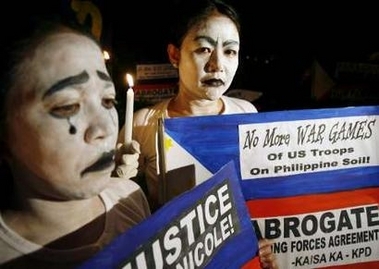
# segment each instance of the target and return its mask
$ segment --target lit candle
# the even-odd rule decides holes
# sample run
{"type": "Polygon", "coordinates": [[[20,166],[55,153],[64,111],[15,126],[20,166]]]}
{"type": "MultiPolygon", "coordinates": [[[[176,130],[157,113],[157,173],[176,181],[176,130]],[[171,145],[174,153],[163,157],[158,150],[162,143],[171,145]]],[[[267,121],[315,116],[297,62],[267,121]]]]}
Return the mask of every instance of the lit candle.
{"type": "Polygon", "coordinates": [[[134,92],[132,87],[134,86],[133,82],[133,78],[130,74],[126,74],[126,79],[128,83],[129,87],[126,94],[126,103],[125,118],[125,122],[124,127],[125,131],[124,142],[127,147],[131,144],[132,138],[133,119],[134,101],[134,92]]]}
{"type": "Polygon", "coordinates": [[[108,51],[104,50],[103,53],[103,57],[105,61],[111,60],[110,59],[110,55],[108,51]]]}

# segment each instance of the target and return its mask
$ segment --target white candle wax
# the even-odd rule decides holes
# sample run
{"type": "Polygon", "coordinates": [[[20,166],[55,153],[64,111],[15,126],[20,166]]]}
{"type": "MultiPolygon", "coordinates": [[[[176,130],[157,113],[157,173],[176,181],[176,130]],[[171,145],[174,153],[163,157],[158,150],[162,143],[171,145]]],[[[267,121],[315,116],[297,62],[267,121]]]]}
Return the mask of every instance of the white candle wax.
{"type": "Polygon", "coordinates": [[[126,146],[130,146],[132,139],[133,120],[134,104],[134,91],[132,87],[133,87],[133,79],[131,75],[127,74],[127,79],[129,86],[129,87],[126,94],[126,102],[125,119],[125,123],[124,127],[125,131],[124,142],[126,146]]]}

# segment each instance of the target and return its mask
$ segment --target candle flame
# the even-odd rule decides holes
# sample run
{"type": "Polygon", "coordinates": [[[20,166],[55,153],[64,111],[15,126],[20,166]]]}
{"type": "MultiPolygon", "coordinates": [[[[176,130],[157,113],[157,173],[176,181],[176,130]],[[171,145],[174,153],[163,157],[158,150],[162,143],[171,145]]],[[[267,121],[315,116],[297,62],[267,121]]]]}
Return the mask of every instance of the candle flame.
{"type": "Polygon", "coordinates": [[[108,51],[104,50],[103,52],[103,56],[105,60],[109,60],[110,59],[110,55],[108,51]]]}
{"type": "Polygon", "coordinates": [[[133,81],[133,77],[129,74],[126,74],[126,79],[129,86],[129,87],[133,87],[134,85],[133,81]]]}

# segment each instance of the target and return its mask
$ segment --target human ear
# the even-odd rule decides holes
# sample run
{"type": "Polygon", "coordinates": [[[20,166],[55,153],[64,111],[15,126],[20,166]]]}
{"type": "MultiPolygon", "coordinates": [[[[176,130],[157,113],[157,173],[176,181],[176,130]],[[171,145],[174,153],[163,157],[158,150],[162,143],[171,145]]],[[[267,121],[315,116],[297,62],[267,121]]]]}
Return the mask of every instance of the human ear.
{"type": "Polygon", "coordinates": [[[178,67],[178,64],[180,59],[180,55],[179,48],[172,44],[168,44],[167,49],[168,56],[170,61],[172,65],[176,68],[178,67]]]}

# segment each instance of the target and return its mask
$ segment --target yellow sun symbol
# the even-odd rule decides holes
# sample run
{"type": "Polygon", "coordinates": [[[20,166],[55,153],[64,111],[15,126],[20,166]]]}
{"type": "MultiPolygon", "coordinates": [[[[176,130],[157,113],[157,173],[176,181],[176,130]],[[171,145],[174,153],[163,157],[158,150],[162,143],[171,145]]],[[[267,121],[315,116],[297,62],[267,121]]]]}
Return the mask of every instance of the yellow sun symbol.
{"type": "Polygon", "coordinates": [[[167,138],[167,136],[164,141],[164,147],[167,152],[170,148],[174,147],[173,146],[173,143],[171,138],[167,138]]]}

